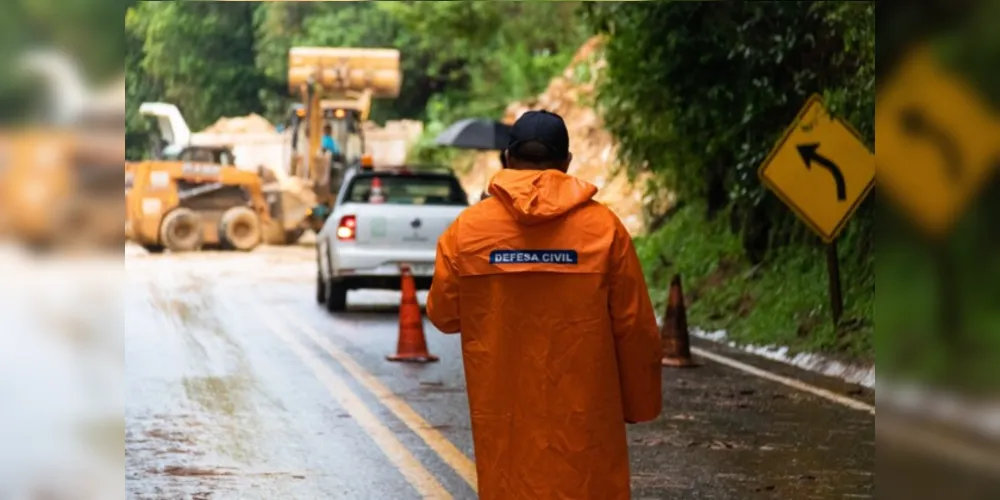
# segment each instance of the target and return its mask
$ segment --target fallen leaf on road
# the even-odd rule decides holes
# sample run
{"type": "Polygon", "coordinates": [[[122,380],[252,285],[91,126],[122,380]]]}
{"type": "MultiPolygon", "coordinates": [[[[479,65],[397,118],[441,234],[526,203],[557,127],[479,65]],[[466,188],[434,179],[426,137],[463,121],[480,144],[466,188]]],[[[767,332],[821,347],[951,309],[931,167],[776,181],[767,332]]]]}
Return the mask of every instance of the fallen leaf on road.
{"type": "Polygon", "coordinates": [[[683,414],[678,414],[671,417],[670,418],[671,420],[688,421],[695,421],[698,419],[697,418],[691,415],[683,414]]]}

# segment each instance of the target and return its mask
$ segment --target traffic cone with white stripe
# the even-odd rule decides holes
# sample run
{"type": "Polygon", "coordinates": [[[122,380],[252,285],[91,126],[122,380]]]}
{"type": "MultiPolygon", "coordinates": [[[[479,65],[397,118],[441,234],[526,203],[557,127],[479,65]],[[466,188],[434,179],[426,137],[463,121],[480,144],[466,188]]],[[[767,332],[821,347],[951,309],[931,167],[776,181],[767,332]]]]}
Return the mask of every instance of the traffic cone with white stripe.
{"type": "Polygon", "coordinates": [[[416,288],[411,269],[407,266],[401,266],[401,285],[402,297],[399,312],[399,330],[396,355],[387,356],[388,361],[399,362],[424,363],[437,362],[439,358],[429,353],[423,327],[423,320],[416,294],[416,288]]]}
{"type": "Polygon", "coordinates": [[[385,202],[385,197],[382,186],[382,180],[378,177],[373,177],[371,184],[371,189],[369,197],[369,203],[374,204],[380,204],[385,202]]]}

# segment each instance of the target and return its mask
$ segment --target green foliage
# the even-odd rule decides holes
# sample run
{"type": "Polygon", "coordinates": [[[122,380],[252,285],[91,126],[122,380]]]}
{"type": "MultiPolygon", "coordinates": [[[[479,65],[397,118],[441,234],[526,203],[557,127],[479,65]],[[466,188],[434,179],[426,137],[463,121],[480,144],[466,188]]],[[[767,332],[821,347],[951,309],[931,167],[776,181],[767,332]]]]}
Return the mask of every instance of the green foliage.
{"type": "Polygon", "coordinates": [[[996,306],[1000,301],[1000,239],[994,229],[1000,222],[1000,177],[987,186],[982,196],[960,220],[950,238],[929,246],[896,211],[881,207],[877,213],[879,241],[877,316],[878,327],[875,348],[883,373],[892,376],[969,389],[995,391],[1000,383],[1000,373],[995,369],[1000,361],[1000,311],[996,306]]]}
{"type": "Polygon", "coordinates": [[[452,163],[463,156],[459,152],[434,147],[429,140],[447,125],[465,117],[501,118],[505,107],[511,102],[536,95],[543,91],[552,77],[560,73],[589,34],[583,22],[577,22],[580,2],[379,2],[380,8],[394,16],[409,32],[423,34],[415,39],[415,47],[438,57],[421,66],[420,70],[440,78],[445,89],[427,101],[423,117],[425,121],[425,136],[414,153],[421,162],[452,163]]]}
{"type": "Polygon", "coordinates": [[[155,81],[148,76],[141,66],[144,56],[143,40],[137,35],[139,20],[133,10],[129,9],[126,13],[125,27],[126,39],[125,56],[126,78],[126,133],[125,137],[126,145],[126,159],[131,160],[141,159],[149,148],[149,125],[138,113],[139,104],[158,95],[155,81]]]}
{"type": "Polygon", "coordinates": [[[1000,2],[980,2],[967,12],[961,29],[944,33],[934,44],[939,48],[938,54],[947,64],[974,82],[980,94],[996,111],[1000,112],[1000,36],[1000,2]]]}
{"type": "Polygon", "coordinates": [[[4,16],[10,23],[4,28],[4,33],[18,44],[45,45],[57,47],[80,63],[88,78],[95,83],[105,83],[120,76],[124,39],[124,34],[113,20],[123,13],[123,2],[104,2],[93,0],[33,0],[20,2],[6,2],[4,16]],[[12,3],[18,3],[20,8],[8,5],[12,3]]]}
{"type": "Polygon", "coordinates": [[[874,144],[874,2],[758,2],[736,3],[650,2],[638,4],[597,5],[591,9],[592,21],[605,27],[612,36],[607,48],[608,70],[598,95],[606,125],[619,141],[623,158],[634,169],[647,169],[670,180],[671,188],[682,198],[705,199],[710,216],[732,204],[735,229],[740,232],[748,254],[754,261],[763,258],[771,243],[798,238],[787,209],[763,188],[755,171],[810,93],[823,93],[832,109],[852,123],[874,144]]]}
{"type": "Polygon", "coordinates": [[[7,123],[21,122],[34,118],[33,114],[49,105],[47,85],[39,85],[36,78],[20,78],[16,70],[18,57],[30,50],[53,50],[65,55],[78,64],[85,84],[95,88],[102,88],[120,77],[124,38],[123,32],[118,30],[113,21],[123,11],[121,2],[103,2],[96,0],[41,0],[5,2],[0,20],[0,64],[5,69],[0,76],[0,121],[7,123]]]}
{"type": "MultiPolygon", "coordinates": [[[[417,157],[446,163],[457,156],[455,152],[431,146],[429,135],[456,120],[470,116],[499,118],[507,103],[539,93],[553,76],[561,71],[587,34],[586,26],[576,15],[580,2],[285,2],[245,3],[161,2],[141,4],[126,15],[126,35],[131,37],[125,64],[129,82],[142,82],[137,99],[162,99],[177,103],[195,130],[222,116],[260,112],[275,122],[282,118],[292,100],[286,85],[288,50],[294,46],[382,47],[401,49],[403,86],[398,99],[375,101],[371,117],[376,121],[401,118],[426,120],[428,130],[417,157]]],[[[129,119],[127,134],[130,152],[141,150],[143,131],[141,120],[129,119]]]]}
{"type": "Polygon", "coordinates": [[[189,2],[145,2],[136,9],[131,27],[141,34],[143,48],[142,71],[163,84],[164,99],[178,104],[190,126],[196,130],[209,125],[221,116],[232,116],[260,110],[259,90],[264,80],[255,65],[255,38],[253,23],[254,4],[245,3],[189,2]]]}
{"type": "Polygon", "coordinates": [[[738,340],[778,344],[870,358],[874,289],[873,202],[863,204],[840,243],[847,317],[843,328],[835,332],[830,319],[825,256],[814,235],[758,180],[757,169],[810,94],[820,93],[832,111],[854,125],[872,148],[874,144],[875,59],[875,2],[645,2],[593,4],[587,9],[590,22],[610,36],[606,49],[608,67],[599,86],[598,103],[607,128],[619,142],[619,151],[632,173],[653,173],[652,192],[663,197],[670,191],[686,204],[664,227],[642,241],[643,259],[655,283],[667,283],[662,273],[680,271],[694,287],[693,322],[707,328],[725,328],[738,340]]]}
{"type": "Polygon", "coordinates": [[[706,220],[704,203],[697,203],[679,209],[663,228],[637,240],[637,249],[650,285],[652,298],[660,309],[665,304],[669,279],[675,274],[681,274],[690,307],[688,311],[690,323],[706,330],[725,329],[731,339],[740,343],[787,346],[794,351],[821,352],[851,359],[872,360],[872,345],[874,305],[874,257],[870,253],[859,262],[846,259],[856,234],[848,235],[841,244],[842,272],[845,300],[845,311],[841,329],[835,332],[832,323],[824,249],[817,247],[788,247],[775,251],[762,263],[753,266],[744,256],[738,236],[729,231],[724,219],[706,220]]]}

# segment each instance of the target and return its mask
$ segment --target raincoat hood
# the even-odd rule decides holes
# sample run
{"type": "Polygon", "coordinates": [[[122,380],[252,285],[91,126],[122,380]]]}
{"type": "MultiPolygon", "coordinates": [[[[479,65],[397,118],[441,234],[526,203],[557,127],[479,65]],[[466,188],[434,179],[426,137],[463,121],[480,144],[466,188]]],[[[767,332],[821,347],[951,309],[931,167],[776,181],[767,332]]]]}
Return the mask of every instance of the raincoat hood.
{"type": "Polygon", "coordinates": [[[599,190],[596,186],[564,173],[556,170],[523,170],[505,169],[494,175],[489,187],[489,193],[501,203],[520,225],[531,225],[546,222],[563,216],[577,207],[590,201],[599,190]]]}

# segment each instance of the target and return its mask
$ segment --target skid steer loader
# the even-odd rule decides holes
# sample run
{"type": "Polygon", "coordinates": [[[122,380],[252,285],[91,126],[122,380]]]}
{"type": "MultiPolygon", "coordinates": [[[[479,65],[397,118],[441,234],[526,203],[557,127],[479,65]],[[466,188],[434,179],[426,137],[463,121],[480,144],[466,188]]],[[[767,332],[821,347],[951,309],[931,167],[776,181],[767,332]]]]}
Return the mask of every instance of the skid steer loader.
{"type": "Polygon", "coordinates": [[[173,103],[142,103],[140,107],[141,114],[157,121],[159,135],[150,156],[156,159],[146,170],[139,169],[139,164],[126,166],[127,183],[130,169],[135,170],[133,185],[127,192],[129,210],[127,231],[131,238],[154,252],[168,247],[175,251],[190,250],[204,246],[248,250],[260,243],[279,245],[295,242],[308,227],[306,223],[310,206],[298,200],[295,180],[289,181],[282,171],[281,164],[287,148],[279,134],[232,134],[224,136],[202,133],[192,133],[180,110],[173,103]],[[203,213],[197,217],[205,225],[197,245],[170,245],[159,229],[147,226],[139,233],[141,224],[161,224],[166,211],[178,207],[203,213]],[[225,211],[238,206],[251,209],[259,220],[253,224],[253,244],[235,242],[223,232],[222,216],[225,211]],[[166,197],[160,202],[167,202],[158,215],[154,209],[149,216],[141,208],[142,189],[177,193],[166,197]],[[217,171],[219,175],[193,177],[185,176],[196,164],[217,171]],[[137,182],[140,174],[157,176],[164,180],[156,184],[137,182]],[[233,146],[237,148],[243,154],[235,154],[233,146]],[[244,194],[235,197],[237,190],[244,194]]]}
{"type": "Polygon", "coordinates": [[[244,171],[232,166],[232,153],[225,147],[189,146],[177,152],[177,158],[141,162],[132,165],[132,185],[126,196],[127,231],[133,240],[152,253],[168,250],[175,252],[195,251],[208,247],[245,251],[253,250],[261,243],[267,226],[274,224],[262,191],[260,178],[256,173],[244,171]]]}

